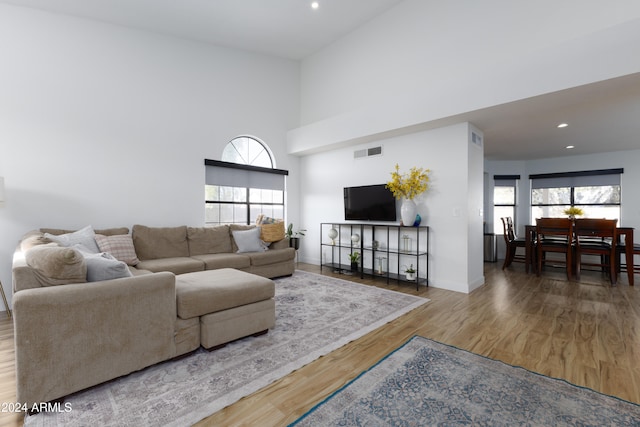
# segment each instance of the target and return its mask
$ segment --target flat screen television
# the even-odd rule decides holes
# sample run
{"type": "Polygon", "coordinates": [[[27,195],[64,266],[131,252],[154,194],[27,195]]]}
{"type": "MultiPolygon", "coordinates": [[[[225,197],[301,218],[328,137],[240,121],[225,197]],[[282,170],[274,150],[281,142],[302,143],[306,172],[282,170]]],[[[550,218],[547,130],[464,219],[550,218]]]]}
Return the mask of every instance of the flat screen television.
{"type": "Polygon", "coordinates": [[[373,185],[344,188],[344,198],[345,220],[390,221],[396,221],[396,200],[391,191],[386,188],[385,184],[373,185]]]}

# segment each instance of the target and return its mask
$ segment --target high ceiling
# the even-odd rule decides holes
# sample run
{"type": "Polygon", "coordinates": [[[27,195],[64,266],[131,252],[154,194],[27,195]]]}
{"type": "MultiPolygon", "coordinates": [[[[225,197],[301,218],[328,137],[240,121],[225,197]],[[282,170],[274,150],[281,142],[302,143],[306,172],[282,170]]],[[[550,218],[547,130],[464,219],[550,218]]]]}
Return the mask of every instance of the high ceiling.
{"type": "MultiPolygon", "coordinates": [[[[298,60],[322,49],[403,0],[318,0],[319,8],[311,9],[311,0],[0,0],[5,3],[36,8],[214,44],[298,60]]],[[[523,160],[623,150],[640,149],[640,73],[631,75],[452,117],[430,124],[430,126],[464,120],[470,121],[483,130],[485,135],[485,157],[494,160],[523,160]],[[558,129],[557,124],[567,122],[569,127],[558,129]],[[574,145],[574,149],[565,149],[569,145],[574,145]]]]}
{"type": "Polygon", "coordinates": [[[319,50],[397,4],[403,0],[318,0],[319,7],[315,10],[311,6],[312,0],[0,0],[5,3],[30,7],[102,21],[215,44],[294,59],[300,59],[319,50]]]}

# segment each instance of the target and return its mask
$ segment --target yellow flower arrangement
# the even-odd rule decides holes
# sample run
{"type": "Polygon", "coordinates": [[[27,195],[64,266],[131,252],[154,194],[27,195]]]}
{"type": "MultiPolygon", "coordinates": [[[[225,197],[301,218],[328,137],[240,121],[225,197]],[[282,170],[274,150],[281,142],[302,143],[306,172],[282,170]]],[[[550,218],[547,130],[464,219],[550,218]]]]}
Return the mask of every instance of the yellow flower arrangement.
{"type": "Polygon", "coordinates": [[[568,208],[563,211],[569,218],[574,218],[577,216],[582,216],[584,213],[582,209],[581,208],[572,206],[573,207],[568,208]]]}
{"type": "Polygon", "coordinates": [[[398,163],[395,166],[395,171],[391,173],[391,180],[385,185],[393,194],[398,199],[405,198],[411,200],[428,189],[429,185],[429,169],[418,168],[414,167],[410,169],[409,173],[401,174],[398,163]]]}

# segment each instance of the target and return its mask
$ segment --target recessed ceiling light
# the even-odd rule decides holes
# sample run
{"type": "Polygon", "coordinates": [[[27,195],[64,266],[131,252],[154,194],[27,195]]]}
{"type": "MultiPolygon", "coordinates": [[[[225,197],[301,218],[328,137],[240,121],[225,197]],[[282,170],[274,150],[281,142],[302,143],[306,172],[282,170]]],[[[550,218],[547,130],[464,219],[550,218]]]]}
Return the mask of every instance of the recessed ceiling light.
{"type": "Polygon", "coordinates": [[[562,123],[557,126],[559,128],[564,128],[568,126],[568,124],[566,123],[562,123]]]}
{"type": "Polygon", "coordinates": [[[564,148],[568,149],[572,149],[576,147],[573,145],[569,145],[564,148]]]}
{"type": "Polygon", "coordinates": [[[319,3],[316,1],[312,2],[311,5],[312,9],[318,9],[319,7],[319,3]]]}

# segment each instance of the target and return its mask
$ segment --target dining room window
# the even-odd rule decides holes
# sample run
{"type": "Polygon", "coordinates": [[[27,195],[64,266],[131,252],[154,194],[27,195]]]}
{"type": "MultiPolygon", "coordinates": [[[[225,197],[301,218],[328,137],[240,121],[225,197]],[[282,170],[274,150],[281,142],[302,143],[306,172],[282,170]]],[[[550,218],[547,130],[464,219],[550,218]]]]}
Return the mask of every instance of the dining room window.
{"type": "Polygon", "coordinates": [[[504,231],[501,218],[506,217],[512,217],[515,228],[516,222],[516,216],[515,218],[516,209],[517,191],[520,175],[494,175],[494,203],[493,218],[494,234],[503,235],[504,231]]]}
{"type": "Polygon", "coordinates": [[[603,170],[548,174],[530,175],[531,183],[531,218],[552,217],[566,217],[565,210],[572,206],[581,208],[584,213],[583,218],[597,218],[616,219],[620,222],[621,191],[620,180],[623,169],[603,170]]]}

